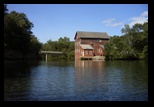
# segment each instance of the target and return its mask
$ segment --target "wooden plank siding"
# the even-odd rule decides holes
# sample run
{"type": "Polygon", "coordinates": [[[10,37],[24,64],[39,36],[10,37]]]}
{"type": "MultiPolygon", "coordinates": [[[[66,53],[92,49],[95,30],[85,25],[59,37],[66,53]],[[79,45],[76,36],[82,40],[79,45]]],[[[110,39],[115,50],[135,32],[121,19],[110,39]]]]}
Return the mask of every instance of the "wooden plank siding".
{"type": "Polygon", "coordinates": [[[76,33],[74,38],[75,40],[75,60],[77,60],[81,58],[82,57],[88,58],[92,58],[94,56],[102,56],[104,55],[103,51],[103,47],[100,45],[106,44],[104,43],[109,42],[109,37],[105,32],[105,38],[104,38],[101,36],[100,35],[101,34],[99,31],[98,35],[95,31],[95,33],[88,32],[88,33],[87,32],[84,34],[84,32],[82,32],[79,36],[78,33],[76,33]],[[81,49],[83,48],[79,45],[89,45],[94,49],[81,49]],[[85,35],[87,34],[88,34],[91,36],[89,38],[88,35],[85,35]],[[99,35],[101,37],[99,39],[99,35]],[[92,38],[92,33],[93,35],[93,36],[92,38]],[[95,36],[96,33],[96,38],[95,36]],[[83,35],[81,35],[82,33],[83,35]],[[84,55],[83,53],[84,51],[84,55]]]}

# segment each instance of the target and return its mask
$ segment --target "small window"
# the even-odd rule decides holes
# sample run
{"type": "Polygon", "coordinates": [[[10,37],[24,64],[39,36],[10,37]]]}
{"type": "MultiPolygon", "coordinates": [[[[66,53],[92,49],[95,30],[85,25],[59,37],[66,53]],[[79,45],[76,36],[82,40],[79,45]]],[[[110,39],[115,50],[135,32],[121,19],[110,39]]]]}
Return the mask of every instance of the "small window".
{"type": "Polygon", "coordinates": [[[102,42],[102,40],[97,40],[98,42],[102,42]]]}
{"type": "Polygon", "coordinates": [[[88,51],[85,51],[85,55],[88,55],[88,51]]]}
{"type": "Polygon", "coordinates": [[[98,53],[100,53],[100,49],[98,49],[98,53]]]}
{"type": "Polygon", "coordinates": [[[89,51],[89,55],[92,55],[92,51],[89,51]]]}

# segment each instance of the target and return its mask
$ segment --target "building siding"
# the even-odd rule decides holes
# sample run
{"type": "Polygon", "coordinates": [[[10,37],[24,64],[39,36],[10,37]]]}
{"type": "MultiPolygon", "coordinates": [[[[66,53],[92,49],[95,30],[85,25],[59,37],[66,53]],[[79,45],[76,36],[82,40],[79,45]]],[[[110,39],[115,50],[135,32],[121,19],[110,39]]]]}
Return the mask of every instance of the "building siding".
{"type": "Polygon", "coordinates": [[[100,38],[80,38],[77,34],[77,32],[74,39],[75,39],[75,60],[77,60],[81,58],[82,57],[87,57],[99,56],[103,56],[104,55],[103,50],[103,48],[99,45],[102,45],[106,43],[107,42],[109,42],[109,39],[104,38],[106,39],[100,38]],[[83,50],[80,45],[82,44],[85,44],[90,45],[94,48],[92,49],[85,49],[83,50]],[[83,56],[83,52],[84,52],[84,56],[83,56]],[[93,52],[92,53],[92,54],[89,53],[93,52]]]}

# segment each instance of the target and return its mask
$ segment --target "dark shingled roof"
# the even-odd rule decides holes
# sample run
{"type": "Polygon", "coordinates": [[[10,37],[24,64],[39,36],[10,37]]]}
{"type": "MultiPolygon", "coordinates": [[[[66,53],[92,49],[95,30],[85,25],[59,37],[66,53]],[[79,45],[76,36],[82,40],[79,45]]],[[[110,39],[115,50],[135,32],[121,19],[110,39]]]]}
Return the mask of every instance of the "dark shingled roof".
{"type": "MultiPolygon", "coordinates": [[[[96,38],[109,39],[110,38],[108,34],[105,32],[89,32],[81,31],[77,31],[76,34],[81,38],[96,38]]],[[[75,37],[76,39],[76,36],[75,37]]]]}

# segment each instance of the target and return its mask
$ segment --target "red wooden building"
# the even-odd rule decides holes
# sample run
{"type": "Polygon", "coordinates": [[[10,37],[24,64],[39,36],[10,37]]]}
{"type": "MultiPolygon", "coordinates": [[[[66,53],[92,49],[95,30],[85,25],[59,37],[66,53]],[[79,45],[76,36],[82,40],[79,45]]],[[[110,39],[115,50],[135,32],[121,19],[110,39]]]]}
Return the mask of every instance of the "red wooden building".
{"type": "Polygon", "coordinates": [[[102,56],[104,55],[103,51],[104,47],[104,43],[108,42],[110,37],[109,37],[107,33],[103,32],[91,32],[77,31],[74,38],[75,42],[75,60],[77,60],[81,58],[81,57],[86,58],[93,58],[93,56],[102,56]]]}

